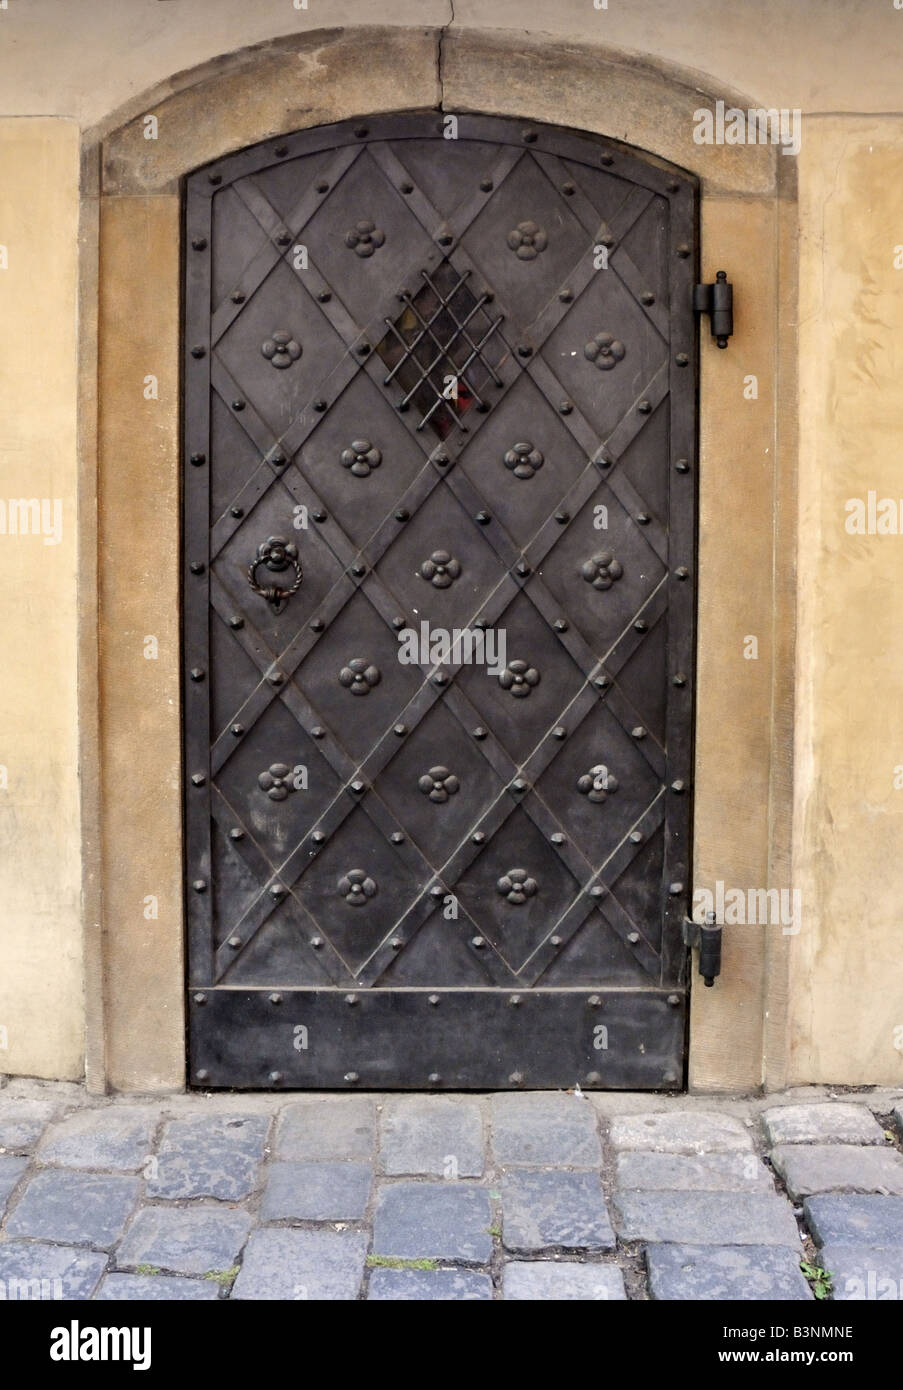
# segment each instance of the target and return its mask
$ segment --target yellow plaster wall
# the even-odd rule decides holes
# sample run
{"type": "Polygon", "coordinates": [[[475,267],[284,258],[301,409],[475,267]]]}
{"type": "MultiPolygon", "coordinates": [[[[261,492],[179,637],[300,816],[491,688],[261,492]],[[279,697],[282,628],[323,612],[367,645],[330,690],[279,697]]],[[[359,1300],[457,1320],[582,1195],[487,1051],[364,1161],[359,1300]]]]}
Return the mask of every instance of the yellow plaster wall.
{"type": "Polygon", "coordinates": [[[70,1079],[81,1075],[84,1033],[82,940],[80,916],[81,861],[77,735],[77,555],[76,532],[77,439],[76,434],[79,131],[66,119],[0,119],[0,245],[6,249],[7,268],[0,270],[0,501],[38,499],[61,507],[60,543],[47,545],[42,534],[7,534],[0,533],[0,761],[6,776],[0,775],[0,1071],[70,1079]]]}

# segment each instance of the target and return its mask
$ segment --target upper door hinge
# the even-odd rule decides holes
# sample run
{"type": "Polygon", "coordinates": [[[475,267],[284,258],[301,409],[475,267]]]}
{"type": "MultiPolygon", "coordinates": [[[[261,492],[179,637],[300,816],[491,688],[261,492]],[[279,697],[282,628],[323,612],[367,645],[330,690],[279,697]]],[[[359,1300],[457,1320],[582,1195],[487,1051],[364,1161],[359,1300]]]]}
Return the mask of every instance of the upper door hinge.
{"type": "Polygon", "coordinates": [[[711,331],[719,348],[727,348],[728,339],[733,333],[733,286],[727,279],[726,271],[718,270],[715,283],[695,285],[693,293],[693,308],[696,313],[708,313],[710,317],[711,331]]]}

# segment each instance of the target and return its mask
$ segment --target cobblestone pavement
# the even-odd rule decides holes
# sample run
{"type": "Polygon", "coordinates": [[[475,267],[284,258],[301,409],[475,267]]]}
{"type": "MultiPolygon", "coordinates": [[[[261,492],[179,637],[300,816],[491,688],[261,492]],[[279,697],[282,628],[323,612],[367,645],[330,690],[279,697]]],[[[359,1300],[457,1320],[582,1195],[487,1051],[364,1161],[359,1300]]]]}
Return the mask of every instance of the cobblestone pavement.
{"type": "Polygon", "coordinates": [[[436,1300],[811,1299],[814,1276],[805,1279],[799,1263],[832,1273],[834,1299],[903,1298],[903,1089],[835,1093],[819,1087],[751,1099],[626,1094],[508,1093],[491,1096],[363,1095],[201,1095],[97,1100],[72,1085],[9,1081],[0,1091],[0,1296],[92,1299],[319,1299],[436,1300]]]}

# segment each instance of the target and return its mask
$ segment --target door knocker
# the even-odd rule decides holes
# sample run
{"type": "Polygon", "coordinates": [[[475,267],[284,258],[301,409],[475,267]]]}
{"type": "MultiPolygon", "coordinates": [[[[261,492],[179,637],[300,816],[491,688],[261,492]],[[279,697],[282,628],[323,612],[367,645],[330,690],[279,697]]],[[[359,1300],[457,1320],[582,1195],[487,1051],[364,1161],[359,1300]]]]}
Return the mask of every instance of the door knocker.
{"type": "Polygon", "coordinates": [[[303,573],[296,546],[281,537],[270,537],[259,545],[256,558],[248,568],[248,580],[251,588],[271,605],[275,614],[281,614],[288,600],[301,586],[303,573]],[[262,587],[257,584],[257,571],[261,564],[265,564],[270,571],[280,572],[293,566],[295,573],[295,580],[291,587],[282,587],[274,585],[262,587]]]}

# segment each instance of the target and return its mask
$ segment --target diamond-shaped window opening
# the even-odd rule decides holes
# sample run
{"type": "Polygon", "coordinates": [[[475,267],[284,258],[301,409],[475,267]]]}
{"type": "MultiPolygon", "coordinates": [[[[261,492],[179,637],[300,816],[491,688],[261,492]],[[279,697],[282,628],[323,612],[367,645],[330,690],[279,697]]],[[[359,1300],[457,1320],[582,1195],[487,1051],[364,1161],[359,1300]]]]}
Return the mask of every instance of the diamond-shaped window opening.
{"type": "Polygon", "coordinates": [[[468,285],[470,271],[460,273],[445,259],[434,272],[420,271],[424,284],[414,295],[402,292],[403,311],[394,320],[386,319],[388,331],[376,350],[388,368],[385,386],[395,385],[403,392],[398,409],[414,408],[421,415],[417,430],[429,427],[443,440],[470,409],[486,410],[488,392],[502,384],[497,370],[508,351],[498,331],[504,318],[490,309],[493,296],[487,289],[475,291],[468,285]]]}

